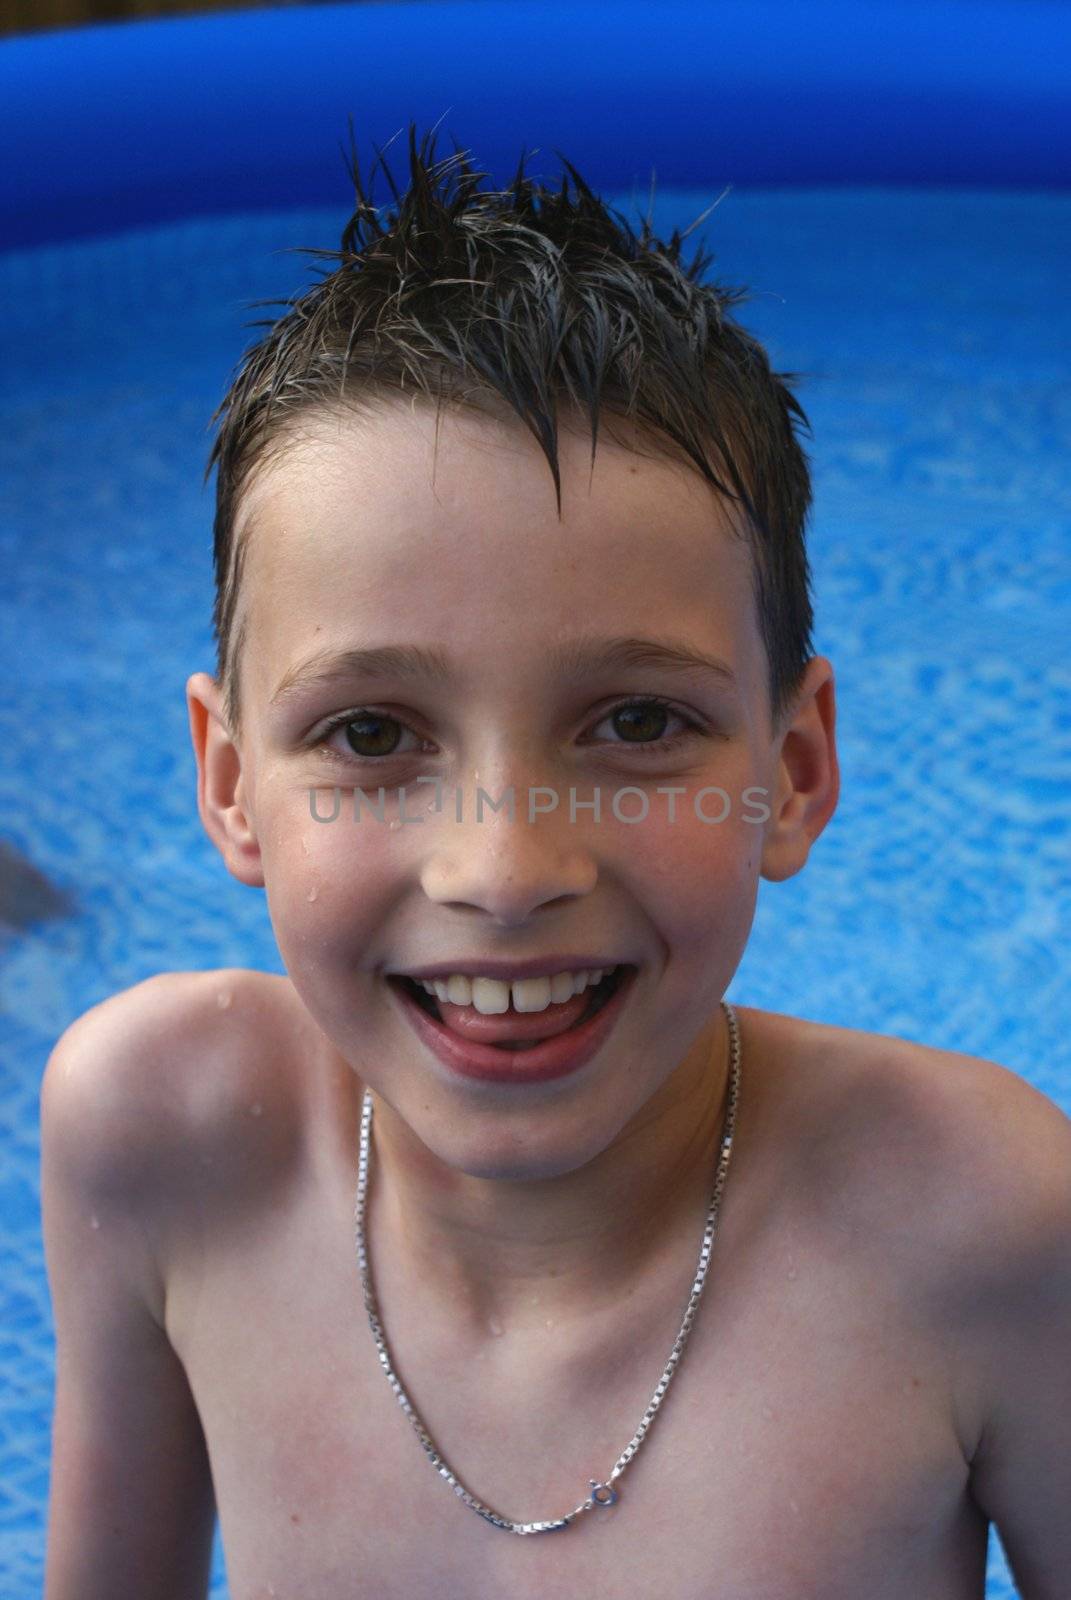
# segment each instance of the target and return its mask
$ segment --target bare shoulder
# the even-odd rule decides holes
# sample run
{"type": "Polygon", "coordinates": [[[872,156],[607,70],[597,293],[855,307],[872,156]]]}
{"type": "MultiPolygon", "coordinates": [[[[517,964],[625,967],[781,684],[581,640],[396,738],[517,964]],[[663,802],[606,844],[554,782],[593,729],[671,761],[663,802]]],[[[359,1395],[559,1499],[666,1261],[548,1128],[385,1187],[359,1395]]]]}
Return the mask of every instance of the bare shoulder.
{"type": "Polygon", "coordinates": [[[970,1298],[998,1276],[1047,1223],[1071,1207],[1071,1121],[1058,1105],[1015,1072],[995,1061],[895,1037],[748,1009],[741,1020],[764,1063],[764,1126],[772,1162],[790,1148],[797,1155],[801,1193],[822,1217],[866,1240],[880,1240],[891,1262],[900,1261],[917,1286],[929,1273],[941,1296],[970,1298]]]}
{"type": "Polygon", "coordinates": [[[126,1198],[145,1197],[183,1179],[195,1163],[231,1180],[247,1172],[251,1162],[279,1162],[300,1132],[300,1105],[294,1092],[297,1013],[287,994],[288,980],[243,969],[158,974],[93,1006],[67,1027],[50,1056],[41,1089],[42,1124],[51,1123],[58,1137],[64,1128],[78,1131],[78,1142],[111,1185],[122,1188],[126,1198]]]}
{"type": "Polygon", "coordinates": [[[1071,1531],[1065,1511],[1071,1499],[1071,1119],[1058,1105],[1017,1074],[988,1059],[916,1049],[913,1070],[924,1070],[938,1056],[933,1116],[953,1157],[945,1178],[932,1181],[928,1193],[948,1202],[929,1226],[937,1242],[921,1284],[936,1325],[944,1328],[955,1416],[974,1502],[996,1526],[1020,1590],[1038,1598],[1064,1595],[1071,1562],[1071,1531]]]}
{"type": "Polygon", "coordinates": [[[797,1031],[797,1064],[808,1110],[796,1120],[810,1135],[810,1184],[840,1223],[888,1250],[888,1258],[906,1266],[906,1281],[953,1337],[989,1320],[992,1308],[1034,1304],[1046,1275],[1065,1275],[1071,1256],[1071,1118],[1045,1094],[1000,1062],[899,1038],[803,1022],[797,1031]]]}
{"type": "Polygon", "coordinates": [[[919,1142],[921,1160],[915,1167],[919,1178],[930,1175],[923,1194],[940,1204],[940,1214],[957,1246],[966,1247],[985,1230],[985,1251],[1019,1242],[1058,1201],[1071,1194],[1071,1120],[1057,1104],[1018,1073],[993,1060],[897,1039],[881,1055],[891,1088],[906,1112],[903,1132],[919,1142]]]}
{"type": "Polygon", "coordinates": [[[181,1306],[185,1262],[201,1263],[221,1223],[268,1195],[299,1123],[287,1085],[287,1011],[278,984],[257,974],[230,971],[158,975],[85,1011],[64,1031],[49,1057],[41,1088],[41,1222],[56,1333],[57,1370],[52,1439],[46,1591],[50,1595],[206,1595],[214,1516],[213,1478],[199,1407],[174,1335],[176,1298],[181,1306]]]}
{"type": "Polygon", "coordinates": [[[894,1285],[890,1348],[897,1342],[896,1319],[916,1349],[931,1349],[975,1504],[996,1524],[1020,1589],[1040,1598],[1065,1594],[1071,1562],[1071,1531],[1066,1514],[1071,1481],[1071,1117],[1021,1075],[993,1060],[904,1040],[754,1012],[744,1018],[758,1060],[770,1059],[767,1127],[780,1131],[782,1158],[793,1131],[800,1161],[782,1160],[782,1169],[798,1175],[792,1199],[806,1211],[816,1237],[860,1284],[877,1268],[884,1285],[894,1285]]]}
{"type": "Polygon", "coordinates": [[[941,1216],[953,1218],[961,1198],[977,1221],[977,1204],[984,1200],[998,1211],[1045,1200],[1049,1183],[1061,1184],[1067,1168],[1071,1120],[1054,1102],[1017,1073],[992,1060],[879,1033],[846,1028],[746,1008],[747,1028],[769,1066],[770,1096],[785,1104],[797,1132],[824,1166],[832,1153],[850,1169],[866,1170],[873,1188],[904,1182],[922,1198],[941,1201],[941,1216]]]}
{"type": "Polygon", "coordinates": [[[932,1151],[944,1155],[944,1170],[933,1169],[925,1192],[946,1267],[949,1301],[970,1315],[997,1300],[1008,1307],[1020,1292],[1032,1300],[1051,1265],[1065,1274],[1071,1256],[1071,1119],[1055,1102],[1015,1072],[989,1059],[905,1044],[902,1071],[918,1086],[915,1092],[934,1132],[932,1151]]]}

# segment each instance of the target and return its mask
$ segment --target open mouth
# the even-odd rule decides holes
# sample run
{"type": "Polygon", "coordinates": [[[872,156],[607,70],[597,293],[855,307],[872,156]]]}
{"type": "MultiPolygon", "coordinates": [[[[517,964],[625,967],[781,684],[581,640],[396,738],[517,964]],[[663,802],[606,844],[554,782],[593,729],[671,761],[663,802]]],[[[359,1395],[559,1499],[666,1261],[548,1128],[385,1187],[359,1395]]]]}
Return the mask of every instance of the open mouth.
{"type": "MultiPolygon", "coordinates": [[[[599,982],[588,989],[587,1005],[567,1031],[581,1026],[597,1015],[610,1000],[628,973],[634,969],[628,963],[622,963],[609,971],[599,982]]],[[[438,1000],[426,991],[420,983],[413,979],[399,975],[390,975],[387,981],[402,988],[417,1006],[440,1025],[444,1020],[438,1000]]],[[[523,1052],[543,1041],[499,1041],[494,1047],[501,1050],[523,1052]]],[[[508,1012],[502,1015],[518,1016],[511,1005],[508,1012]]],[[[537,1016],[545,1013],[522,1013],[527,1016],[537,1016]]],[[[553,1003],[546,1010],[554,1012],[553,1003]]]]}
{"type": "Polygon", "coordinates": [[[453,1076],[515,1091],[576,1074],[601,1055],[620,1018],[638,974],[636,965],[624,962],[584,993],[535,1013],[518,1012],[513,1008],[495,1015],[480,1014],[472,1007],[456,1006],[428,994],[418,981],[396,974],[385,975],[405,1019],[434,1058],[453,1076]]]}

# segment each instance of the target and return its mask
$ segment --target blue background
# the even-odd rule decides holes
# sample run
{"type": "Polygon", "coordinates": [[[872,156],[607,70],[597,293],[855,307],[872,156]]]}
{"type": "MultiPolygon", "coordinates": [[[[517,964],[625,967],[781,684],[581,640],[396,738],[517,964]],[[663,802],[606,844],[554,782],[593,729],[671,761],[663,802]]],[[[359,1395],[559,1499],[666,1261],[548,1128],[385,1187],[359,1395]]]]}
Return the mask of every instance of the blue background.
{"type": "MultiPolygon", "coordinates": [[[[655,226],[664,236],[722,198],[692,239],[715,251],[711,273],[752,293],[736,315],[767,344],[775,368],[807,373],[797,390],[813,425],[816,646],[837,668],[842,801],[802,875],[762,888],[754,932],[730,999],[1002,1061],[1071,1112],[1068,1030],[1071,532],[1068,262],[1071,252],[1071,13],[1058,3],[973,4],[568,6],[455,2],[328,6],[113,26],[13,39],[0,46],[0,296],[4,385],[0,397],[0,813],[9,854],[0,863],[0,1118],[5,1162],[0,1180],[0,1592],[19,1600],[41,1593],[54,1351],[38,1219],[37,1091],[43,1064],[60,1031],[88,1005],[157,971],[235,965],[281,970],[262,896],[233,882],[200,828],[183,690],[189,671],[211,666],[211,489],[201,487],[210,418],[257,317],[251,299],[295,294],[311,280],[293,246],[335,247],[351,201],[340,149],[352,114],[362,166],[409,120],[457,137],[495,181],[509,181],[523,146],[533,174],[558,178],[557,147],[626,215],[645,209],[656,169],[655,226]]],[[[1014,1593],[994,1535],[987,1596],[1014,1593]]],[[[404,183],[404,134],[389,158],[404,183]]]]}

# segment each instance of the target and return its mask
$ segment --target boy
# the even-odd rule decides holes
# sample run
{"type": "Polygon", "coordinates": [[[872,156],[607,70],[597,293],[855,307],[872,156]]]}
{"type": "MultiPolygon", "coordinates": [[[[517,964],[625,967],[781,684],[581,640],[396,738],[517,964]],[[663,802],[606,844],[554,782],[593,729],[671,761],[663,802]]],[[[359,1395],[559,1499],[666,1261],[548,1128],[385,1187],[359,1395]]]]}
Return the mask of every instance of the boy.
{"type": "Polygon", "coordinates": [[[491,1600],[598,1593],[664,1600],[982,1600],[989,1518],[998,1524],[1025,1600],[1066,1600],[1071,1583],[1071,1123],[1050,1101],[998,1064],[722,1002],[747,942],[759,881],[797,874],[838,800],[833,667],[813,653],[804,530],[811,484],[791,418],[805,415],[758,345],[726,313],[734,297],[680,266],[679,247],[622,230],[571,167],[558,196],[517,175],[512,191],[489,195],[462,156],[441,161],[409,130],[410,187],[385,225],[361,189],[337,265],[248,353],[219,414],[216,539],[218,671],[187,682],[201,817],[232,875],[265,891],[286,977],[237,970],[159,975],[87,1012],[57,1043],[43,1082],[43,1205],[58,1354],[46,1600],[203,1595],[217,1509],[235,1600],[491,1600]]]}

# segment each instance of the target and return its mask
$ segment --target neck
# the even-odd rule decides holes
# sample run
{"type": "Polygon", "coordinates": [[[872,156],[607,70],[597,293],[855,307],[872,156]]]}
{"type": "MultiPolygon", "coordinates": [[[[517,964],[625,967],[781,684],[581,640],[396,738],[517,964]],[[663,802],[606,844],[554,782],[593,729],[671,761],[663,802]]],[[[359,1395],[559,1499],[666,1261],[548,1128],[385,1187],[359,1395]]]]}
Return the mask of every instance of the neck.
{"type": "Polygon", "coordinates": [[[429,1308],[447,1317],[457,1339],[539,1336],[549,1328],[581,1327],[604,1310],[618,1313],[631,1296],[638,1310],[645,1290],[657,1291],[663,1274],[679,1289],[697,1252],[710,1199],[726,1111],[730,1072],[730,1038],[721,1007],[667,1081],[597,1156],[557,1175],[511,1179],[473,1176],[441,1161],[386,1102],[375,1096],[369,1191],[377,1277],[384,1266],[429,1308]]]}

